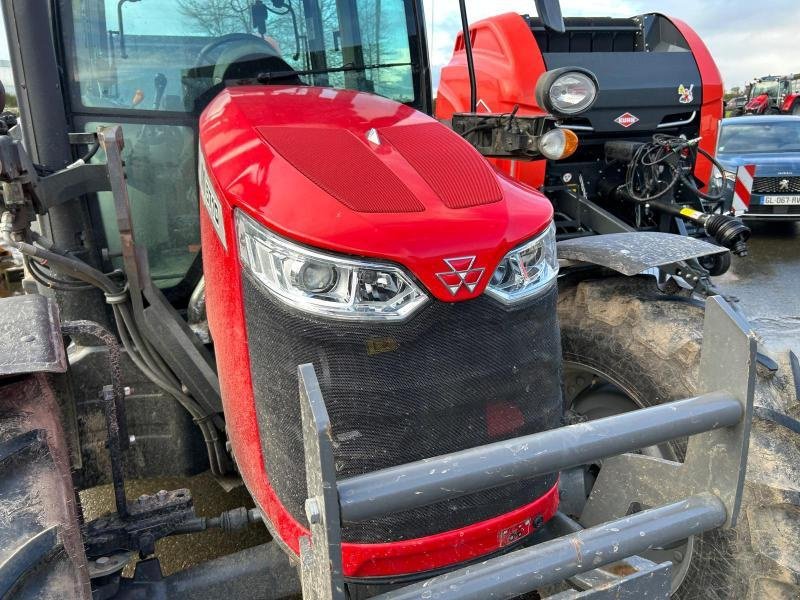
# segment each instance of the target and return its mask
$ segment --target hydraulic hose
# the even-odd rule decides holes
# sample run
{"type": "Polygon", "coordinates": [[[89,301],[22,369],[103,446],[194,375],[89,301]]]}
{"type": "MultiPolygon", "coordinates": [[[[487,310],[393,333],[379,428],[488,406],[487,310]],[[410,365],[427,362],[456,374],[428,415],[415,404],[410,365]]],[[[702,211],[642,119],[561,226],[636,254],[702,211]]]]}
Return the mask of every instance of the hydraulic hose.
{"type": "Polygon", "coordinates": [[[712,195],[701,191],[692,177],[692,170],[699,155],[703,156],[723,173],[724,169],[714,157],[698,146],[700,138],[690,139],[660,134],[655,134],[651,143],[616,140],[605,143],[604,148],[606,160],[628,163],[624,187],[630,197],[639,202],[649,202],[665,196],[680,181],[698,197],[708,201],[720,201],[724,194],[724,189],[712,195]]]}
{"type": "Polygon", "coordinates": [[[212,472],[217,475],[223,475],[225,471],[225,450],[216,427],[211,420],[212,415],[205,413],[198,403],[180,389],[180,384],[160,357],[149,347],[139,331],[133,319],[128,305],[127,290],[119,286],[104,273],[77,259],[56,251],[51,243],[37,234],[32,236],[40,245],[48,245],[51,249],[42,248],[13,238],[13,214],[7,211],[0,216],[0,242],[21,252],[26,259],[33,277],[48,287],[58,287],[66,292],[82,288],[81,284],[56,279],[42,270],[33,258],[45,262],[49,267],[63,274],[100,289],[106,296],[107,302],[111,304],[121,342],[133,362],[150,381],[173,397],[188,411],[200,429],[206,445],[212,472]]]}

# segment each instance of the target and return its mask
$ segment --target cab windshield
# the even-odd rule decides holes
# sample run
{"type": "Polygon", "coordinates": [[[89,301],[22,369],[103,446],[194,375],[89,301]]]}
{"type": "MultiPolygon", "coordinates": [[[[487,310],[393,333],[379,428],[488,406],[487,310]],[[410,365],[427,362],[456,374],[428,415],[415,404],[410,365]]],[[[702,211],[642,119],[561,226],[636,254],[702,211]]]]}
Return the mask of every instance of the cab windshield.
{"type": "Polygon", "coordinates": [[[196,112],[204,107],[195,102],[202,92],[225,81],[257,76],[260,71],[297,71],[304,84],[355,89],[376,93],[404,103],[414,103],[417,95],[413,79],[411,49],[414,32],[407,25],[413,22],[413,3],[397,0],[92,0],[73,3],[73,13],[76,71],[82,105],[89,107],[109,107],[196,112]],[[280,61],[266,59],[274,54],[280,61]]]}
{"type": "MultiPolygon", "coordinates": [[[[122,124],[125,141],[125,159],[136,242],[147,249],[152,277],[161,288],[180,288],[184,296],[201,273],[197,180],[197,116],[224,86],[261,80],[266,84],[314,85],[358,90],[378,94],[424,110],[429,102],[429,85],[423,64],[424,40],[420,35],[421,0],[77,0],[59,2],[71,115],[74,128],[94,132],[99,125],[122,124]]],[[[111,196],[101,192],[93,210],[94,226],[105,234],[104,254],[112,267],[119,266],[120,246],[111,196]]]]}
{"type": "Polygon", "coordinates": [[[779,94],[779,85],[777,81],[766,81],[755,84],[752,90],[751,97],[755,98],[755,97],[765,94],[773,98],[777,98],[779,94]]]}

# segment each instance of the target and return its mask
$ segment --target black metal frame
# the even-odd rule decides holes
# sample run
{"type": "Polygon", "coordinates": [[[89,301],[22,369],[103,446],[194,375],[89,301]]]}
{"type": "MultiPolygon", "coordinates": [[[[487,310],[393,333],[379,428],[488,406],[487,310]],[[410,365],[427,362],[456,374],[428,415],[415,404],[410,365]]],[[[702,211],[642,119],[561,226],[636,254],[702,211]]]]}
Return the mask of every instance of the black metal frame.
{"type": "MultiPolygon", "coordinates": [[[[581,517],[582,530],[377,596],[383,600],[401,600],[426,597],[481,600],[487,597],[511,597],[635,555],[653,547],[672,543],[717,527],[735,527],[743,490],[753,406],[757,342],[747,323],[720,297],[707,299],[699,396],[394,467],[337,482],[330,421],[312,364],[298,366],[308,492],[306,511],[312,535],[300,539],[303,593],[308,600],[344,600],[346,593],[341,558],[341,522],[362,520],[387,514],[604,459],[602,469],[581,517]],[[679,463],[636,454],[620,454],[690,435],[686,461],[679,463]],[[628,511],[636,503],[647,508],[629,515],[628,511]]],[[[639,571],[631,576],[617,578],[583,594],[559,597],[578,598],[631,597],[669,593],[669,566],[638,561],[639,571]]]]}

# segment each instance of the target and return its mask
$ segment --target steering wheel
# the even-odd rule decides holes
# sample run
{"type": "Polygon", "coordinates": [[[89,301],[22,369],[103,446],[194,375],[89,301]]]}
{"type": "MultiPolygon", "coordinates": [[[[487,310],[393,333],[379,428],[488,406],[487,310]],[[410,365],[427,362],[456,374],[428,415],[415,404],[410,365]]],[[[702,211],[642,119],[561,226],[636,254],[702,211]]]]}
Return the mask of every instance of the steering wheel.
{"type": "Polygon", "coordinates": [[[244,44],[256,44],[260,45],[265,54],[273,56],[280,56],[273,46],[261,38],[248,33],[235,32],[221,36],[213,40],[204,46],[200,51],[195,60],[194,66],[195,68],[216,63],[216,61],[212,61],[209,56],[213,51],[221,46],[237,42],[244,44]]]}
{"type": "Polygon", "coordinates": [[[283,73],[287,75],[279,79],[280,83],[286,85],[304,85],[292,66],[283,59],[277,49],[267,41],[255,35],[240,32],[223,35],[211,41],[202,48],[195,59],[193,67],[183,74],[182,83],[184,90],[184,104],[187,111],[199,114],[224,86],[226,81],[256,79],[260,73],[283,73]]]}

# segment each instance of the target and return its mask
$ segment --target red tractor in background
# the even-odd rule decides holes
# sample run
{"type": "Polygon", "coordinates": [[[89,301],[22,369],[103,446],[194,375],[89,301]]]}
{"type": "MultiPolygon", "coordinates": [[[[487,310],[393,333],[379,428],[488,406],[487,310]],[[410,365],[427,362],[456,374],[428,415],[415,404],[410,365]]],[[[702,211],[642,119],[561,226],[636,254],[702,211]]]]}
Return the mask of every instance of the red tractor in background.
{"type": "Polygon", "coordinates": [[[800,116],[800,74],[793,74],[788,79],[788,88],[783,98],[780,109],[781,113],[800,116]]]}
{"type": "MultiPolygon", "coordinates": [[[[653,47],[657,104],[641,89],[638,107],[616,117],[617,132],[591,120],[631,91],[606,86],[607,64],[581,65],[585,53],[565,51],[537,77],[535,111],[508,106],[479,109],[473,61],[491,53],[472,51],[464,0],[460,5],[471,104],[444,123],[434,119],[422,3],[417,0],[257,0],[208,20],[216,1],[1,0],[16,76],[20,82],[20,114],[0,117],[0,244],[25,265],[24,293],[0,301],[0,596],[17,599],[303,598],[307,600],[548,597],[552,599],[797,597],[800,574],[793,551],[798,537],[796,357],[764,355],[749,324],[710,284],[729,250],[696,238],[701,234],[744,254],[747,231],[695,177],[705,100],[692,52],[662,17],[587,26],[589,40],[637,57],[637,34],[653,47]],[[163,538],[218,528],[227,534],[250,525],[265,527],[273,541],[165,576],[159,560],[163,538]],[[224,489],[243,485],[254,503],[211,517],[198,514],[190,488],[127,497],[127,480],[193,474],[208,470],[224,489]],[[76,500],[78,490],[111,482],[115,509],[91,519],[76,500]],[[484,157],[536,165],[545,180],[539,191],[494,168],[484,157]],[[591,199],[596,197],[631,209],[620,218],[591,199]],[[686,219],[694,226],[695,237],[670,232],[686,219]],[[680,108],[658,116],[673,99],[680,108]],[[652,139],[646,126],[667,131],[652,139]]],[[[538,0],[536,35],[549,43],[580,38],[564,24],[558,2],[538,0]]]]}
{"type": "Polygon", "coordinates": [[[749,86],[748,95],[748,101],[745,107],[744,114],[754,115],[771,114],[787,114],[800,115],[800,74],[785,76],[767,76],[758,78],[749,86]]]}

